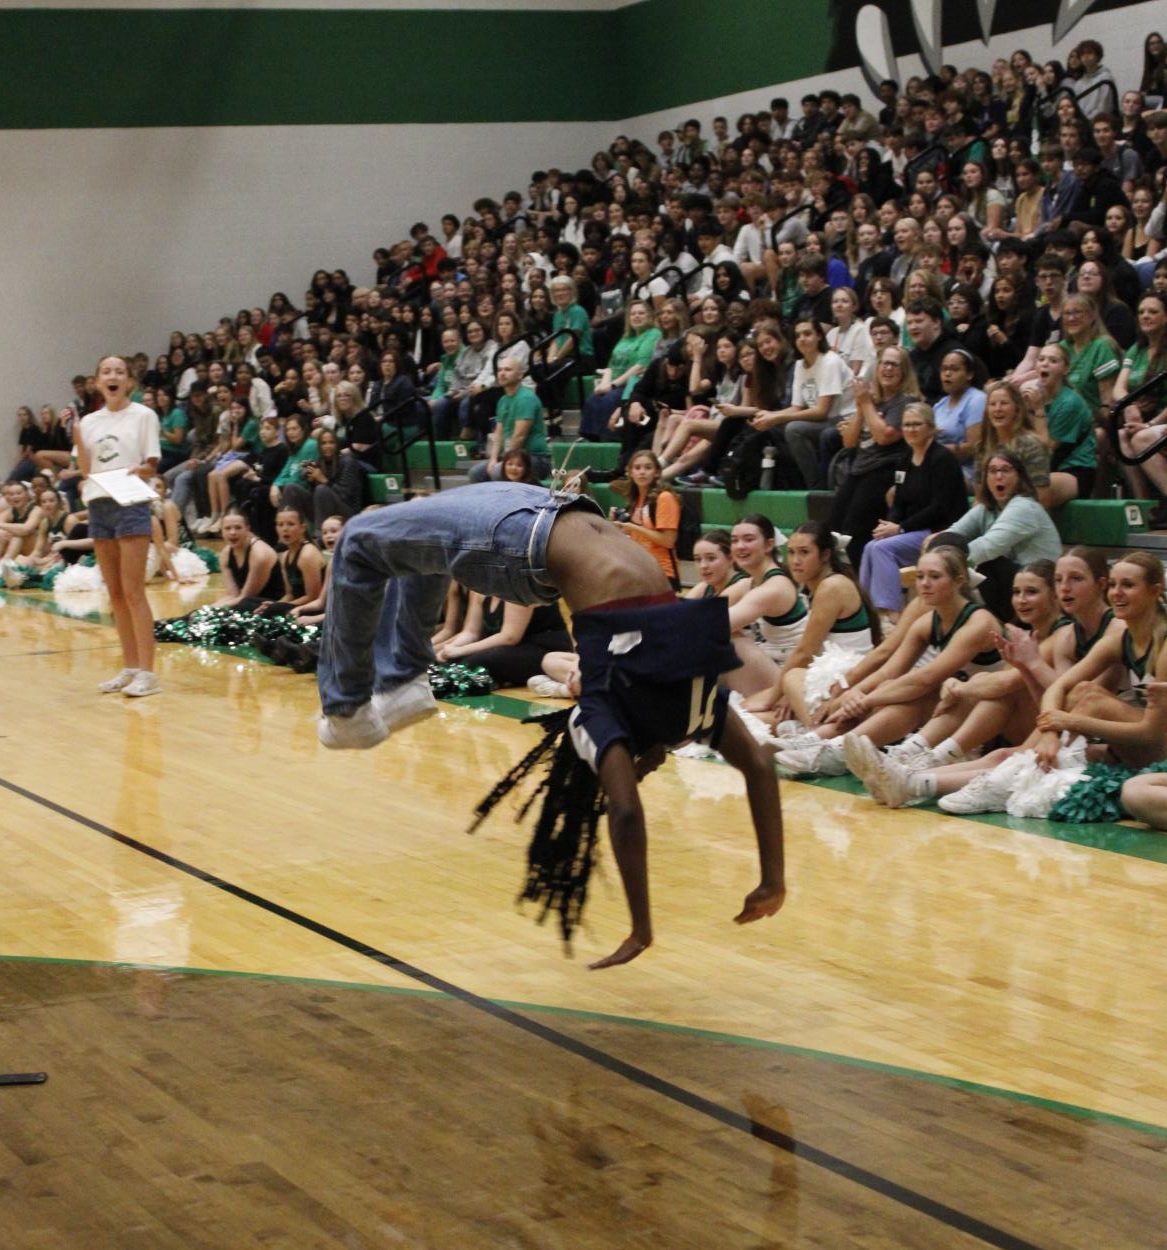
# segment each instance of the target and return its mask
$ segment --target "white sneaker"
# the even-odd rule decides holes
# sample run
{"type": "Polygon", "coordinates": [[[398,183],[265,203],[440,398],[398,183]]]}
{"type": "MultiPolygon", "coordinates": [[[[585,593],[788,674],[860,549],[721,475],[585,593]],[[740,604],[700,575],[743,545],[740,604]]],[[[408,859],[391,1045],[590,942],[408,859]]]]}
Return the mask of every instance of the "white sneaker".
{"type": "Polygon", "coordinates": [[[6,560],[0,564],[0,575],[2,575],[5,587],[13,590],[21,588],[27,579],[25,572],[17,566],[14,560],[6,560]]]}
{"type": "Polygon", "coordinates": [[[213,523],[211,517],[199,517],[190,528],[195,536],[202,536],[208,533],[213,523]]]}
{"type": "Polygon", "coordinates": [[[848,771],[844,755],[843,743],[840,739],[828,740],[816,739],[816,744],[811,746],[789,747],[778,752],[776,761],[791,772],[824,776],[842,776],[848,771]]]}
{"type": "Polygon", "coordinates": [[[125,695],[131,697],[146,697],[161,693],[161,684],[156,674],[147,670],[139,670],[121,692],[125,695]]]}
{"type": "Polygon", "coordinates": [[[886,757],[905,767],[911,772],[933,767],[934,763],[932,748],[927,745],[912,741],[909,739],[886,749],[886,757]]]}
{"type": "Polygon", "coordinates": [[[974,814],[1004,811],[1013,787],[1011,779],[1008,775],[998,778],[993,777],[997,769],[981,772],[961,789],[938,800],[938,806],[944,811],[955,814],[974,814]]]}
{"type": "Polygon", "coordinates": [[[775,737],[779,738],[805,736],[809,728],[797,719],[789,719],[779,722],[774,726],[772,731],[775,737]]]}
{"type": "Polygon", "coordinates": [[[425,719],[437,713],[438,706],[431,689],[427,675],[423,673],[393,690],[375,693],[372,698],[372,709],[382,723],[387,735],[425,719]]]}
{"type": "Polygon", "coordinates": [[[544,674],[538,674],[528,679],[527,686],[531,692],[541,697],[567,699],[572,697],[566,685],[556,681],[544,674]]]}
{"type": "Polygon", "coordinates": [[[318,739],[326,748],[335,750],[356,749],[369,749],[385,740],[389,732],[379,714],[370,702],[360,705],[351,716],[321,715],[318,721],[318,739]]]}
{"type": "Polygon", "coordinates": [[[126,667],[112,678],[99,684],[97,688],[101,693],[114,693],[121,692],[129,686],[141,670],[126,667]]]}
{"type": "Polygon", "coordinates": [[[879,787],[881,755],[877,747],[866,735],[851,732],[843,736],[844,756],[848,769],[863,782],[871,795],[877,802],[883,802],[879,787]]]}
{"type": "Polygon", "coordinates": [[[876,772],[868,786],[873,798],[878,802],[890,808],[901,808],[915,802],[921,801],[921,797],[913,793],[911,787],[912,772],[902,764],[882,753],[877,752],[876,772]]]}

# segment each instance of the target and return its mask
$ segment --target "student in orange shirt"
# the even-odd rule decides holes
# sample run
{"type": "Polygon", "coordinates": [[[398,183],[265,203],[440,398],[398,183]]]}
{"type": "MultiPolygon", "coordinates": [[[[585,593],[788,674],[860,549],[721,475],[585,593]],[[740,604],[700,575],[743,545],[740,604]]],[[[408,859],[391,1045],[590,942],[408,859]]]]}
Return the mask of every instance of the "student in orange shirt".
{"type": "Polygon", "coordinates": [[[628,464],[627,471],[632,487],[627,514],[618,509],[612,509],[612,521],[626,534],[655,558],[675,590],[680,591],[680,572],[675,549],[680,528],[681,508],[679,498],[667,488],[662,489],[660,482],[662,467],[656,455],[650,451],[641,451],[634,454],[628,464]]]}

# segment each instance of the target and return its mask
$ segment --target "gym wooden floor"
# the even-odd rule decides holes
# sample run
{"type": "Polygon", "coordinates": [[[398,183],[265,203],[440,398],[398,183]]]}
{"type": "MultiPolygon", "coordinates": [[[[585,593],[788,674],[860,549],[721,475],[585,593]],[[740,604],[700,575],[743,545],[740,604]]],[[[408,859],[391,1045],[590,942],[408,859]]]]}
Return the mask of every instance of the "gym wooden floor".
{"type": "MultiPolygon", "coordinates": [[[[606,857],[573,958],[514,906],[526,838],[501,811],[473,838],[464,833],[470,808],[532,739],[533,730],[486,707],[453,706],[370,754],[331,755],[315,743],[313,680],[228,655],[162,647],[163,696],[138,702],[93,692],[119,658],[107,618],[69,619],[40,594],[0,592],[0,1071],[47,1070],[45,1086],[0,1089],[0,1239],[5,1250],[475,1248],[778,1247],[1127,1249],[1167,1246],[1167,857],[1151,835],[1113,829],[1102,848],[920,810],[888,814],[857,793],[783,782],[791,894],[778,918],[739,930],[729,921],[757,873],[752,834],[735,774],[720,764],[674,759],[646,783],[657,945],[629,967],[591,974],[584,965],[623,938],[626,920],[616,873],[606,857]]],[[[211,592],[157,589],[155,612],[174,616],[211,592]]]]}

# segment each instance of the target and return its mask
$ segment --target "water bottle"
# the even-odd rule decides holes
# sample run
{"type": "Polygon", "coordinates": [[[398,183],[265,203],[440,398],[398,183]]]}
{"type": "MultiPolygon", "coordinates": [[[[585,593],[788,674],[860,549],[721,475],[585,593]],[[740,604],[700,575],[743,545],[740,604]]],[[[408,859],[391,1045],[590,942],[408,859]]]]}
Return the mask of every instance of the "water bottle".
{"type": "Polygon", "coordinates": [[[769,446],[763,450],[761,465],[761,471],[759,489],[763,491],[771,491],[773,487],[776,457],[774,448],[769,446]]]}

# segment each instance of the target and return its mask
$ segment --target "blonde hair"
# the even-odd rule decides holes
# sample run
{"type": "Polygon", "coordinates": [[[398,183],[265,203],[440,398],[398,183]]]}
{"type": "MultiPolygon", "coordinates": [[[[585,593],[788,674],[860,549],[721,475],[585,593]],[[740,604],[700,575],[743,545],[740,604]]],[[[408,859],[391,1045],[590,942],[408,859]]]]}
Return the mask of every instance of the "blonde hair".
{"type": "Polygon", "coordinates": [[[990,384],[986,389],[986,416],[982,428],[982,435],[976,458],[975,480],[979,483],[983,480],[985,467],[993,454],[1000,450],[1009,450],[1019,433],[1028,432],[1037,437],[1032,417],[1019,388],[1011,382],[1001,380],[990,384]],[[988,404],[993,394],[1003,390],[1008,393],[1017,414],[1017,429],[1009,439],[1002,439],[996,428],[987,418],[988,404]]]}
{"type": "Polygon", "coordinates": [[[1159,559],[1143,551],[1131,551],[1122,555],[1115,563],[1128,563],[1140,568],[1148,585],[1157,589],[1156,615],[1147,660],[1147,674],[1154,674],[1161,648],[1167,639],[1167,604],[1163,599],[1165,580],[1163,564],[1159,559]]]}
{"type": "Polygon", "coordinates": [[[925,401],[915,401],[906,405],[903,414],[903,418],[911,414],[921,417],[930,428],[935,429],[935,414],[932,406],[925,401]]]}
{"type": "MultiPolygon", "coordinates": [[[[877,362],[888,352],[898,352],[902,382],[897,394],[916,397],[920,395],[920,385],[908,351],[902,345],[892,344],[879,351],[877,362]]],[[[883,389],[877,368],[875,378],[872,383],[872,395],[876,402],[881,402],[890,397],[883,393],[883,389]]]]}
{"type": "Polygon", "coordinates": [[[357,412],[363,406],[363,398],[360,391],[356,384],[346,380],[336,383],[333,393],[333,402],[343,396],[349,397],[353,401],[357,412]]]}
{"type": "Polygon", "coordinates": [[[948,576],[957,583],[959,592],[967,599],[971,597],[967,557],[960,549],[952,546],[939,545],[930,547],[920,555],[920,560],[930,555],[940,559],[948,576]]]}
{"type": "Polygon", "coordinates": [[[1117,345],[1112,338],[1102,319],[1098,304],[1092,296],[1076,292],[1065,296],[1063,303],[1063,318],[1067,307],[1080,306],[1085,310],[1088,319],[1087,330],[1087,343],[1099,338],[1105,340],[1114,350],[1118,351],[1117,345]]]}

